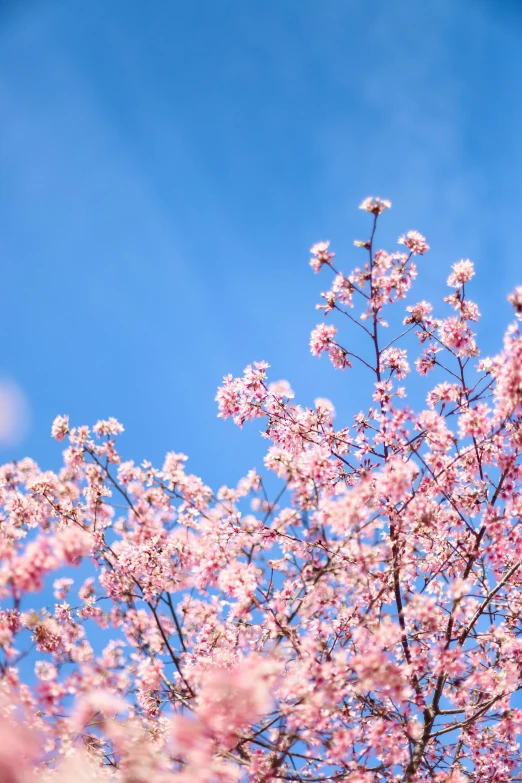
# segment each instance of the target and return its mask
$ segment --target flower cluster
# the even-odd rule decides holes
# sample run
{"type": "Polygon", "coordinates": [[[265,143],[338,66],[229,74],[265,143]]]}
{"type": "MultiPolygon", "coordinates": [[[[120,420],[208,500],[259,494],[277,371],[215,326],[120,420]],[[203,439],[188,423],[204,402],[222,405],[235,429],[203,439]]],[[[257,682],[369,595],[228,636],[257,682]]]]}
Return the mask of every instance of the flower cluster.
{"type": "MultiPolygon", "coordinates": [[[[343,423],[329,399],[317,398],[311,408],[298,403],[288,381],[269,381],[266,362],[249,364],[240,378],[227,375],[217,393],[218,415],[241,426],[253,418],[261,422],[268,446],[263,471],[252,469],[235,484],[214,490],[187,470],[187,455],[169,451],[161,467],[122,459],[118,442],[124,428],[113,418],[88,426],[73,426],[67,416],[57,416],[50,432],[64,447],[62,468],[53,473],[26,459],[0,467],[0,780],[6,783],[142,783],[266,783],[344,780],[350,783],[513,783],[522,777],[519,745],[522,717],[516,694],[522,687],[522,336],[517,321],[508,328],[501,354],[472,363],[479,351],[472,326],[480,316],[466,289],[474,274],[470,260],[457,261],[449,275],[451,313],[435,317],[433,305],[424,300],[401,306],[416,278],[412,256],[423,256],[430,249],[423,235],[411,230],[398,239],[407,252],[389,252],[376,246],[376,224],[391,202],[369,197],[360,207],[372,215],[369,239],[356,243],[367,259],[349,272],[335,269],[328,242],[313,245],[311,267],[333,277],[322,308],[326,319],[311,332],[311,354],[327,354],[336,369],[358,367],[366,376],[368,406],[343,423]],[[412,364],[417,370],[416,385],[426,384],[426,408],[417,411],[404,402],[412,364]],[[394,335],[383,315],[393,305],[403,325],[394,335]],[[349,351],[344,346],[343,323],[353,328],[349,351]]],[[[519,316],[522,298],[518,289],[508,298],[519,316]]]]}

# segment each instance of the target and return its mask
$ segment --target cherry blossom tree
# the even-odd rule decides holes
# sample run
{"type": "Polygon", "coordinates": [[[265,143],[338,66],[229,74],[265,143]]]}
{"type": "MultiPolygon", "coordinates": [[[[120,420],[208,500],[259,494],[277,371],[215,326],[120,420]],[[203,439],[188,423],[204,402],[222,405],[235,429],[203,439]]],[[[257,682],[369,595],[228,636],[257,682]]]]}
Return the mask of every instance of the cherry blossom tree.
{"type": "MultiPolygon", "coordinates": [[[[369,197],[360,205],[370,218],[369,239],[354,243],[363,260],[352,272],[342,272],[328,241],[313,245],[310,266],[329,279],[319,309],[325,317],[311,334],[311,353],[326,356],[341,371],[358,364],[367,381],[368,406],[338,427],[332,402],[319,398],[312,409],[297,404],[288,381],[269,382],[267,363],[254,362],[239,379],[227,375],[217,395],[220,416],[239,425],[258,418],[269,445],[264,468],[279,478],[278,496],[270,498],[266,478],[253,469],[234,486],[213,491],[186,469],[186,455],[170,452],[161,467],[121,460],[116,443],[124,428],[114,419],[73,427],[66,416],[58,416],[51,430],[55,440],[64,441],[63,467],[56,473],[41,469],[30,458],[1,467],[0,778],[4,783],[56,780],[89,783],[209,783],[302,781],[499,783],[522,780],[522,761],[517,739],[522,729],[522,628],[519,619],[522,607],[522,337],[517,319],[506,331],[503,350],[494,358],[481,358],[473,329],[480,312],[467,293],[475,270],[468,259],[453,264],[441,317],[426,300],[403,303],[417,275],[414,260],[430,250],[424,236],[413,230],[400,237],[398,253],[377,248],[375,229],[391,202],[369,197]],[[426,404],[419,413],[405,401],[411,365],[426,381],[426,404]]],[[[522,313],[521,287],[509,297],[519,320],[522,313]]]]}

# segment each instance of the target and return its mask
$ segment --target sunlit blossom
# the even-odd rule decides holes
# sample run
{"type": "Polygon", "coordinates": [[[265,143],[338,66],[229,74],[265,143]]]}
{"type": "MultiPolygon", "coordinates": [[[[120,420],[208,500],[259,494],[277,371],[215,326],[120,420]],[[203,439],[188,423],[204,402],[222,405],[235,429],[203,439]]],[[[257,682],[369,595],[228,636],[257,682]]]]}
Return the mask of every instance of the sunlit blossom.
{"type": "MultiPolygon", "coordinates": [[[[301,356],[295,394],[289,380],[272,380],[266,361],[251,362],[239,376],[225,375],[216,395],[218,416],[260,431],[267,451],[241,475],[214,489],[189,469],[191,462],[175,441],[159,465],[122,456],[120,421],[107,417],[88,427],[58,415],[50,430],[63,449],[61,465],[52,471],[28,458],[0,466],[0,783],[260,783],[346,780],[352,783],[505,783],[520,779],[522,641],[520,635],[522,568],[522,336],[518,319],[508,326],[500,353],[478,361],[477,306],[467,295],[474,272],[470,260],[454,263],[448,281],[453,291],[436,307],[424,299],[408,298],[416,280],[415,256],[428,252],[425,238],[413,230],[400,237],[407,253],[378,248],[376,228],[389,201],[369,198],[361,204],[373,240],[358,243],[357,267],[334,269],[328,241],[313,245],[311,267],[330,277],[321,298],[322,322],[312,330],[309,347],[314,358],[326,354],[337,373],[335,407],[329,396],[299,400],[299,385],[313,366],[331,378],[333,371],[301,356]]],[[[519,287],[508,298],[518,316],[522,307],[519,287]]],[[[215,443],[225,464],[232,446],[215,443]]]]}

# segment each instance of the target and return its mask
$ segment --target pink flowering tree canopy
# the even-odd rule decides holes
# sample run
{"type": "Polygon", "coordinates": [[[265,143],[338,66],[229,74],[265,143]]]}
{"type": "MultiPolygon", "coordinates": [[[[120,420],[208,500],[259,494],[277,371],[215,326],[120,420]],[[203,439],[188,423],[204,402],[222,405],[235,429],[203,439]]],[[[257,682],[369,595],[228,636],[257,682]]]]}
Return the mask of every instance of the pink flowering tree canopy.
{"type": "Polygon", "coordinates": [[[475,269],[469,259],[455,262],[447,280],[450,292],[441,305],[408,297],[416,276],[415,260],[430,250],[424,237],[414,230],[404,234],[393,252],[378,248],[376,228],[390,201],[368,198],[360,206],[369,215],[368,239],[355,243],[361,264],[349,272],[324,241],[312,247],[310,266],[328,280],[318,308],[324,317],[310,337],[311,353],[350,373],[358,366],[366,379],[368,404],[349,421],[337,423],[333,403],[321,397],[311,409],[297,404],[288,381],[270,381],[266,362],[254,362],[239,379],[227,375],[216,395],[220,416],[239,425],[258,418],[268,445],[263,471],[279,477],[279,491],[271,498],[265,477],[253,469],[234,486],[213,490],[187,471],[185,454],[170,452],[161,467],[121,460],[116,440],[124,428],[114,419],[78,427],[61,415],[53,423],[52,436],[64,444],[63,467],[57,473],[43,470],[29,458],[0,468],[0,594],[0,781],[22,783],[35,780],[89,783],[197,783],[343,781],[354,783],[412,783],[421,781],[499,783],[522,780],[520,690],[522,686],[522,465],[522,287],[509,296],[516,318],[507,331],[500,355],[480,358],[474,327],[480,316],[468,294],[475,269]],[[408,403],[408,377],[412,372],[426,378],[425,401],[418,411],[408,403]]]}

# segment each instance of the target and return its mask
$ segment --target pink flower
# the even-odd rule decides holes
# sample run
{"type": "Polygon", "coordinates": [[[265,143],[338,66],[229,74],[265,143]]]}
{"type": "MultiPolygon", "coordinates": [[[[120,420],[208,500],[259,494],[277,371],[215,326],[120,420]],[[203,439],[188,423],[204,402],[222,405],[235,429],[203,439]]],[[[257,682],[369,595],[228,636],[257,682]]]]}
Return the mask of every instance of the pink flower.
{"type": "Polygon", "coordinates": [[[522,286],[518,286],[508,297],[508,301],[512,304],[518,317],[522,316],[522,286]]]}
{"type": "Polygon", "coordinates": [[[345,369],[348,367],[352,367],[351,363],[348,359],[346,351],[341,347],[334,344],[331,344],[328,350],[328,354],[331,362],[336,369],[345,369]]]}
{"type": "Polygon", "coordinates": [[[295,395],[288,381],[286,380],[281,380],[270,383],[268,387],[268,391],[272,394],[290,399],[294,398],[295,395]]]}
{"type": "Polygon", "coordinates": [[[429,371],[434,369],[437,361],[437,354],[443,349],[433,346],[429,346],[423,350],[423,354],[415,361],[416,368],[419,374],[425,376],[429,371]]]}
{"type": "Polygon", "coordinates": [[[385,209],[391,208],[391,201],[379,198],[380,197],[366,197],[360,205],[360,209],[368,212],[377,215],[381,214],[385,209]]]}
{"type": "Polygon", "coordinates": [[[383,367],[391,370],[395,375],[399,379],[405,378],[410,371],[409,365],[407,361],[407,351],[393,347],[383,351],[381,357],[383,367]]]}
{"type": "Polygon", "coordinates": [[[303,474],[320,484],[326,484],[334,478],[336,473],[335,466],[331,458],[331,454],[328,449],[320,447],[311,447],[303,452],[299,458],[299,467],[303,474]]]}
{"type": "Polygon", "coordinates": [[[69,431],[69,416],[57,416],[54,420],[51,430],[52,437],[61,442],[69,431]]]}
{"type": "Polygon", "coordinates": [[[117,715],[128,711],[125,702],[118,696],[105,689],[98,689],[82,694],[77,703],[75,711],[72,718],[72,722],[77,730],[83,729],[96,719],[103,718],[113,718],[117,715]]]}
{"type": "Polygon", "coordinates": [[[513,330],[506,335],[504,352],[499,356],[500,361],[490,371],[496,378],[495,394],[498,411],[503,417],[522,410],[522,337],[517,331],[513,330]]]}
{"type": "Polygon", "coordinates": [[[27,783],[38,753],[38,747],[35,735],[23,724],[3,714],[0,718],[0,782],[5,783],[27,783]]]}
{"type": "MultiPolygon", "coordinates": [[[[333,282],[320,309],[335,310],[338,327],[323,322],[312,333],[310,347],[316,357],[325,352],[335,367],[349,367],[348,356],[361,360],[338,405],[339,428],[334,428],[334,405],[310,387],[316,404],[298,403],[287,381],[268,383],[266,362],[249,363],[240,377],[226,376],[217,394],[220,415],[239,424],[259,418],[268,447],[263,467],[215,491],[187,471],[186,455],[170,451],[161,466],[120,459],[113,442],[123,428],[114,418],[70,430],[66,415],[54,420],[53,436],[70,440],[58,471],[42,471],[29,457],[0,466],[0,763],[0,783],[30,783],[37,778],[90,783],[145,781],[152,783],[266,783],[276,779],[345,780],[356,783],[390,780],[506,783],[519,773],[522,711],[515,706],[522,675],[521,600],[522,566],[522,335],[519,322],[509,325],[501,354],[474,365],[478,347],[470,325],[480,316],[464,287],[474,274],[471,261],[456,262],[449,277],[451,317],[438,321],[429,302],[412,300],[403,315],[383,313],[407,295],[417,275],[413,257],[428,250],[424,237],[413,231],[400,238],[408,253],[376,249],[376,218],[359,267],[336,272],[327,242],[313,246],[312,268],[331,265],[333,282]],[[433,385],[417,378],[397,385],[408,373],[412,331],[422,347],[415,366],[423,377],[433,370],[433,385]],[[419,402],[425,394],[428,403],[417,411],[403,402],[408,382],[419,402]],[[72,589],[71,565],[81,565],[81,588],[72,589]],[[354,326],[353,355],[339,344],[354,326]]],[[[361,207],[377,217],[390,203],[368,198],[361,207]]],[[[509,296],[517,315],[522,315],[521,286],[509,296]]]]}
{"type": "Polygon", "coordinates": [[[442,403],[442,408],[444,409],[446,402],[456,402],[461,395],[461,388],[456,384],[450,384],[447,382],[442,382],[427,394],[427,403],[430,409],[433,409],[438,403],[442,403]]]}
{"type": "Polygon", "coordinates": [[[56,679],[57,675],[57,670],[55,666],[46,661],[38,661],[35,666],[35,673],[39,680],[44,681],[50,681],[56,679]]]}
{"type": "Polygon", "coordinates": [[[473,263],[469,260],[462,260],[452,265],[453,271],[448,278],[447,283],[450,287],[458,288],[462,285],[471,280],[474,275],[474,268],[473,263]]]}
{"type": "Polygon", "coordinates": [[[112,417],[106,420],[101,420],[96,423],[93,428],[93,432],[99,437],[106,435],[118,435],[124,432],[124,427],[114,418],[112,417]]]}
{"type": "Polygon", "coordinates": [[[398,241],[399,243],[404,245],[410,249],[413,254],[422,255],[429,250],[429,246],[426,241],[425,237],[417,231],[410,231],[405,235],[401,236],[398,241]]]}
{"type": "Polygon", "coordinates": [[[454,579],[448,587],[448,593],[455,602],[463,598],[470,590],[470,584],[465,580],[459,577],[454,579]]]}
{"type": "Polygon", "coordinates": [[[372,399],[378,402],[385,403],[390,402],[393,385],[390,381],[380,381],[375,383],[375,390],[373,394],[372,399]]]}
{"type": "Polygon", "coordinates": [[[311,353],[315,356],[320,356],[321,353],[328,350],[337,332],[336,326],[321,323],[312,331],[310,341],[311,353]]]}
{"type": "Polygon", "coordinates": [[[315,406],[317,411],[326,414],[329,419],[333,419],[335,416],[335,408],[333,404],[329,399],[325,398],[316,398],[314,401],[315,406]]]}
{"type": "Polygon", "coordinates": [[[336,255],[328,250],[330,242],[326,241],[323,242],[319,242],[313,245],[310,250],[313,256],[310,260],[310,265],[315,272],[318,273],[324,264],[330,264],[331,259],[336,255]]]}
{"type": "Polygon", "coordinates": [[[70,588],[73,584],[73,580],[69,578],[63,577],[65,578],[56,579],[53,584],[54,592],[55,597],[59,600],[65,601],[70,588]]]}
{"type": "Polygon", "coordinates": [[[439,334],[441,342],[447,347],[455,351],[456,355],[461,357],[470,356],[476,356],[478,351],[474,336],[466,322],[456,317],[450,317],[441,322],[439,329],[439,334]]]}
{"type": "Polygon", "coordinates": [[[471,407],[464,410],[459,417],[458,423],[459,429],[459,436],[462,440],[466,437],[471,436],[478,438],[484,438],[491,431],[493,422],[490,416],[491,410],[482,403],[478,403],[475,407],[471,407]]]}
{"type": "Polygon", "coordinates": [[[332,292],[336,299],[340,301],[343,305],[352,306],[352,302],[354,291],[353,284],[343,275],[337,273],[332,286],[332,292]]]}
{"type": "Polygon", "coordinates": [[[244,563],[236,560],[223,568],[220,573],[218,584],[225,594],[234,598],[244,605],[250,603],[258,585],[259,575],[256,568],[251,564],[244,563]]]}
{"type": "Polygon", "coordinates": [[[427,302],[423,301],[412,306],[408,306],[405,310],[411,314],[405,318],[403,322],[405,324],[421,323],[430,317],[433,307],[427,302]]]}
{"type": "Polygon", "coordinates": [[[93,539],[89,532],[77,526],[71,526],[62,530],[55,538],[57,555],[63,557],[64,561],[71,565],[78,565],[83,557],[89,554],[92,550],[94,543],[93,539]]]}
{"type": "Polygon", "coordinates": [[[209,670],[204,676],[198,702],[197,715],[204,726],[223,742],[231,743],[238,732],[256,721],[268,709],[270,702],[268,687],[270,668],[269,662],[254,657],[246,659],[233,669],[215,668],[209,670]]]}

